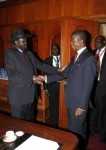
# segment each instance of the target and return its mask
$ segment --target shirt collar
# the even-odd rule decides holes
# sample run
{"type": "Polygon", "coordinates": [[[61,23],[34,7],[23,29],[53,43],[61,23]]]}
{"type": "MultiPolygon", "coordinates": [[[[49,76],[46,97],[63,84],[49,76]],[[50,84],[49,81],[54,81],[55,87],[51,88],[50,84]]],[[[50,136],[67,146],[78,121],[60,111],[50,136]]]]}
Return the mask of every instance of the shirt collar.
{"type": "Polygon", "coordinates": [[[57,57],[60,58],[60,55],[55,56],[55,55],[52,56],[55,58],[57,57]]]}
{"type": "Polygon", "coordinates": [[[19,48],[16,49],[21,53],[24,53],[22,52],[24,51],[19,48]]]}
{"type": "Polygon", "coordinates": [[[100,51],[99,53],[100,55],[105,51],[106,47],[103,47],[100,51]]]}
{"type": "Polygon", "coordinates": [[[86,48],[86,46],[82,48],[77,51],[77,52],[79,56],[86,48]]]}

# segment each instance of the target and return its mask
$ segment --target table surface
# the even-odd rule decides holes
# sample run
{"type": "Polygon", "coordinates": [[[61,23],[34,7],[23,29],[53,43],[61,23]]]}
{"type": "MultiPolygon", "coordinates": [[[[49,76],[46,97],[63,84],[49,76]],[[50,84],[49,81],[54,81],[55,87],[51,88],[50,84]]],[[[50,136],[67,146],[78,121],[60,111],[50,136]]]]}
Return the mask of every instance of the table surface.
{"type": "Polygon", "coordinates": [[[13,150],[21,144],[32,135],[28,134],[25,134],[21,137],[17,137],[17,138],[14,142],[10,142],[6,143],[8,142],[3,142],[3,137],[4,139],[3,135],[0,139],[0,150],[13,150]]]}
{"type": "Polygon", "coordinates": [[[62,146],[61,145],[61,150],[75,150],[78,143],[78,140],[76,136],[70,132],[62,130],[63,129],[58,129],[52,128],[46,125],[38,123],[35,123],[29,122],[15,118],[8,116],[4,114],[0,113],[0,130],[1,132],[9,130],[13,130],[17,131],[19,130],[23,131],[28,134],[33,134],[40,137],[55,141],[61,144],[62,146]]]}

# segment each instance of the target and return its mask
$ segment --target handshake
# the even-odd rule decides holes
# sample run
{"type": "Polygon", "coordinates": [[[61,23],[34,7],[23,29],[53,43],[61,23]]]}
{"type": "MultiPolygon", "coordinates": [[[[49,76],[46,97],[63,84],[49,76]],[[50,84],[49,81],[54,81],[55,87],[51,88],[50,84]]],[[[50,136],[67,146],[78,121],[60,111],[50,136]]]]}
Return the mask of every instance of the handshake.
{"type": "MultiPolygon", "coordinates": [[[[42,85],[43,85],[43,82],[47,83],[47,75],[33,75],[33,83],[35,84],[36,83],[42,85]]],[[[62,67],[58,69],[58,72],[63,72],[67,66],[66,65],[62,66],[62,67]]]]}
{"type": "Polygon", "coordinates": [[[44,83],[47,77],[46,75],[37,75],[39,76],[33,75],[33,83],[36,84],[34,83],[38,84],[43,85],[43,81],[44,83]]]}

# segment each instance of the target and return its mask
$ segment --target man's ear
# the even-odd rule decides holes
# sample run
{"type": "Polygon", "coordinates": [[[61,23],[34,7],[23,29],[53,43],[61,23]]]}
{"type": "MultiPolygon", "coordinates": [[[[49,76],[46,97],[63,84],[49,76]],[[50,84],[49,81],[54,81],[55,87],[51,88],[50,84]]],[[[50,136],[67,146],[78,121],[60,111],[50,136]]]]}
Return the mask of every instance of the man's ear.
{"type": "Polygon", "coordinates": [[[106,45],[106,41],[103,41],[104,45],[106,45]]]}
{"type": "Polygon", "coordinates": [[[80,44],[83,46],[84,45],[84,41],[82,40],[80,40],[80,44]]]}

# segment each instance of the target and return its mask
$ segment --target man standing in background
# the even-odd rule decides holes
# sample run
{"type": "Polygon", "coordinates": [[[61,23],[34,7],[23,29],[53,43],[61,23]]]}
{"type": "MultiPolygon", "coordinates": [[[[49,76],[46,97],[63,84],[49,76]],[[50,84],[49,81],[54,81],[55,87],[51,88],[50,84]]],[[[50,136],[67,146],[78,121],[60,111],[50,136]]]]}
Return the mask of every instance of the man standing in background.
{"type": "Polygon", "coordinates": [[[97,68],[98,74],[97,81],[96,92],[95,99],[96,113],[96,117],[94,121],[96,122],[97,130],[100,135],[101,139],[102,142],[106,143],[106,41],[105,37],[100,35],[101,36],[97,36],[95,40],[96,52],[97,64],[97,68]]]}
{"type": "MultiPolygon", "coordinates": [[[[46,85],[47,87],[48,92],[49,96],[49,124],[54,127],[58,127],[59,115],[59,82],[54,82],[46,85]]],[[[59,45],[55,43],[55,44],[52,45],[51,54],[52,55],[48,57],[45,62],[50,65],[58,69],[60,68],[60,49],[59,45]]]]}

